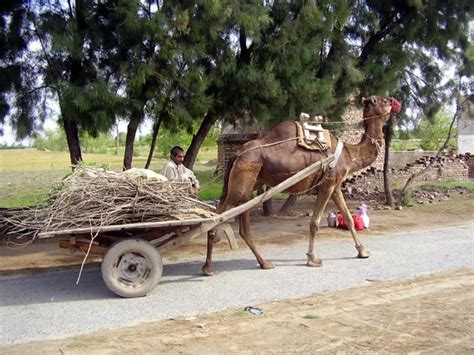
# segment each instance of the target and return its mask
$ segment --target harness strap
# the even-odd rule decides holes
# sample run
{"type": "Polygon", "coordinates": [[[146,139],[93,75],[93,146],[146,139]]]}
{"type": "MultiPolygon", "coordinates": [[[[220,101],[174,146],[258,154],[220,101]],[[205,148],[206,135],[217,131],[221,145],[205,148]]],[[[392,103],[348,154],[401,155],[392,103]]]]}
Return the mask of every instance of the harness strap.
{"type": "Polygon", "coordinates": [[[340,140],[339,139],[334,154],[335,158],[331,163],[330,161],[329,166],[332,170],[336,166],[342,152],[342,150],[344,146],[343,142],[340,140]]]}

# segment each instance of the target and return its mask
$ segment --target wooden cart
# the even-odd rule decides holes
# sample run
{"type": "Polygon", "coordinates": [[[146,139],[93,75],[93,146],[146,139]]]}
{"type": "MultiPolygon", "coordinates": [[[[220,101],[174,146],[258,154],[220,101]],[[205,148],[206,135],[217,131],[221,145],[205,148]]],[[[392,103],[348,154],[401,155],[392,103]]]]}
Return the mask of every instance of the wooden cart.
{"type": "Polygon", "coordinates": [[[162,277],[163,265],[160,253],[184,244],[190,240],[203,235],[213,229],[220,229],[226,234],[231,248],[237,248],[235,237],[229,222],[236,217],[270,198],[320,170],[321,166],[335,160],[331,154],[328,158],[313,164],[262,194],[243,204],[210,218],[205,218],[137,223],[80,228],[40,233],[38,238],[49,238],[53,236],[69,236],[69,239],[60,241],[60,247],[76,250],[89,251],[90,253],[103,256],[101,267],[102,276],[108,288],[117,295],[124,297],[137,297],[144,296],[156,287],[162,277]]]}

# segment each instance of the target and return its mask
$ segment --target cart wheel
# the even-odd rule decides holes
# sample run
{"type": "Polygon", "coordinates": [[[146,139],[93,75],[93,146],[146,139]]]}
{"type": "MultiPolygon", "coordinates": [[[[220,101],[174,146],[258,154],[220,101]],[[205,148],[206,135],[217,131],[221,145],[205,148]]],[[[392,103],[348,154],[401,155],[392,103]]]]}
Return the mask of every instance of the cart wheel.
{"type": "Polygon", "coordinates": [[[104,257],[101,266],[102,276],[106,285],[111,291],[120,296],[130,298],[144,296],[155,288],[162,276],[163,266],[161,257],[157,249],[151,245],[148,241],[141,239],[129,239],[115,242],[107,252],[104,257]]]}

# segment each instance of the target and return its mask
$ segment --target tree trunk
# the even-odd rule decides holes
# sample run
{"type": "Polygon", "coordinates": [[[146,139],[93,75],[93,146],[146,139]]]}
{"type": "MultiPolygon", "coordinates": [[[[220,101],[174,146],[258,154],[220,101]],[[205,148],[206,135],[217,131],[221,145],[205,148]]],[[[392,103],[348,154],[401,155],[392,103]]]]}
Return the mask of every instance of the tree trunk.
{"type": "Polygon", "coordinates": [[[392,207],[394,206],[394,199],[393,194],[391,189],[390,170],[389,156],[391,143],[393,135],[393,123],[391,118],[384,127],[384,137],[385,143],[384,162],[383,169],[384,183],[384,187],[386,204],[392,207]]]}
{"type": "Polygon", "coordinates": [[[116,129],[116,148],[115,155],[119,155],[120,140],[119,127],[118,123],[117,122],[116,129]]]}
{"type": "MultiPolygon", "coordinates": [[[[274,214],[273,203],[273,197],[262,203],[263,216],[270,216],[274,214]]],[[[257,194],[263,194],[267,189],[268,191],[269,187],[266,187],[266,188],[263,186],[258,189],[257,190],[257,194]]]]}
{"type": "Polygon", "coordinates": [[[82,155],[80,145],[78,129],[77,122],[67,119],[64,114],[62,114],[65,133],[69,151],[70,155],[70,159],[73,170],[82,160],[82,155]]]}
{"type": "Polygon", "coordinates": [[[135,138],[138,127],[144,116],[143,109],[139,110],[133,109],[131,116],[130,121],[127,127],[127,132],[126,139],[124,156],[123,165],[123,170],[131,169],[132,165],[134,145],[135,138]]]}
{"type": "Polygon", "coordinates": [[[145,169],[149,169],[153,156],[153,155],[156,145],[157,138],[162,120],[162,116],[160,113],[160,117],[155,122],[153,126],[152,137],[152,139],[148,156],[145,166],[145,169]]]}
{"type": "Polygon", "coordinates": [[[192,141],[189,148],[187,150],[185,158],[183,163],[187,168],[192,170],[198,153],[203,142],[212,127],[218,118],[214,114],[207,113],[197,132],[193,137],[192,141]]]}
{"type": "Polygon", "coordinates": [[[290,194],[286,200],[278,213],[278,214],[283,216],[287,216],[291,210],[296,204],[297,200],[297,195],[294,194],[290,194]]]}

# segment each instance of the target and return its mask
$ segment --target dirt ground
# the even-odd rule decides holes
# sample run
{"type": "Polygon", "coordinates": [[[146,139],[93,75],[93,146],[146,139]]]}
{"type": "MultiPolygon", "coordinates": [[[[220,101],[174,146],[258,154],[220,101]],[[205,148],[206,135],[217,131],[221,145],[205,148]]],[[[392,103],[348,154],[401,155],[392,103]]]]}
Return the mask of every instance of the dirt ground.
{"type": "MultiPolygon", "coordinates": [[[[303,299],[256,305],[264,311],[264,315],[254,315],[241,309],[234,309],[188,319],[173,319],[61,340],[30,343],[0,349],[1,354],[48,353],[194,353],[303,353],[324,352],[360,353],[373,352],[406,353],[410,352],[433,353],[472,353],[474,349],[474,286],[473,269],[464,269],[441,274],[435,274],[408,280],[376,283],[343,291],[319,294],[303,299]]],[[[472,211],[472,195],[464,195],[438,204],[420,205],[398,211],[369,211],[371,228],[360,233],[362,239],[390,233],[457,225],[474,220],[474,216],[467,217],[463,211],[472,211]]],[[[41,268],[62,267],[82,262],[82,255],[73,256],[48,241],[17,249],[0,248],[0,274],[25,273],[38,272],[41,268]]],[[[253,232],[258,245],[301,243],[304,252],[307,241],[311,200],[299,201],[295,216],[263,218],[258,210],[254,214],[253,232]]],[[[163,256],[165,260],[179,260],[206,254],[204,237],[163,256]]],[[[348,231],[328,228],[324,219],[318,238],[344,238],[352,244],[348,231]]],[[[223,239],[217,246],[217,253],[231,252],[223,239]]],[[[335,207],[329,204],[325,215],[335,207]]],[[[351,210],[355,211],[356,203],[350,203],[351,210]]],[[[239,239],[241,248],[246,248],[239,239]]],[[[88,262],[97,263],[97,259],[88,262]]]]}

